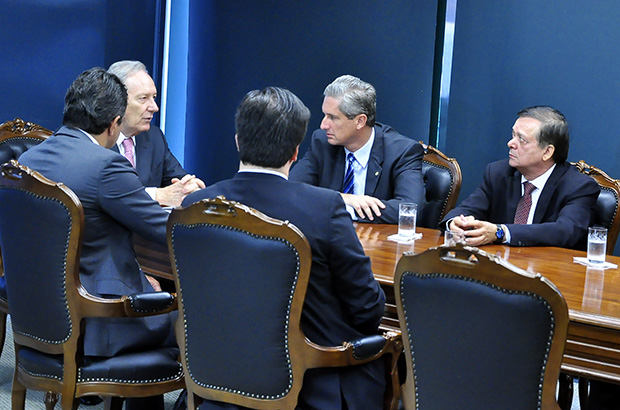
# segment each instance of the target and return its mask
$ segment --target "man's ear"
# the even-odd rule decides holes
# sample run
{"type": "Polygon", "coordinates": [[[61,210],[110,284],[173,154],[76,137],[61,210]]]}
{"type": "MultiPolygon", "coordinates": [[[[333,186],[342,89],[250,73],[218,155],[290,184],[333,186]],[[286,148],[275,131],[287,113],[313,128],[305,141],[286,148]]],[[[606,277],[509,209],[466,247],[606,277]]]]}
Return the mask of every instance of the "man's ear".
{"type": "Polygon", "coordinates": [[[297,161],[299,152],[299,146],[297,146],[295,150],[295,152],[292,158],[291,159],[291,163],[295,163],[293,162],[297,161]]]}
{"type": "Polygon", "coordinates": [[[368,119],[366,114],[358,114],[356,117],[356,128],[359,130],[363,128],[366,124],[368,119]]]}
{"type": "Polygon", "coordinates": [[[235,136],[235,142],[238,153],[239,152],[239,148],[238,137],[236,133],[235,136]]]}
{"type": "Polygon", "coordinates": [[[555,151],[555,148],[553,144],[549,144],[546,148],[544,153],[543,154],[543,161],[546,161],[552,158],[555,151]]]}

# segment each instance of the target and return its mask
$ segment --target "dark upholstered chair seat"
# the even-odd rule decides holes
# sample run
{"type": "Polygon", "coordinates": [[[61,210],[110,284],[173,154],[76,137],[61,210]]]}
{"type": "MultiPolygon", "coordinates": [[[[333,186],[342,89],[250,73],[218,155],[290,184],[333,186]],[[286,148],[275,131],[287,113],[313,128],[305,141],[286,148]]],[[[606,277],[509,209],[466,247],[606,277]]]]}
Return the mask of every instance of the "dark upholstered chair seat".
{"type": "Polygon", "coordinates": [[[180,348],[188,394],[188,409],[192,410],[205,399],[217,402],[230,403],[247,408],[287,410],[295,409],[306,369],[321,367],[338,367],[366,363],[373,360],[388,360],[388,391],[384,401],[385,407],[394,410],[398,403],[398,374],[396,365],[401,349],[400,336],[395,334],[373,335],[360,340],[343,341],[343,345],[325,347],[309,342],[301,328],[301,313],[310,274],[311,250],[307,240],[297,228],[288,222],[274,219],[241,204],[218,197],[173,210],[168,221],[168,240],[179,301],[179,321],[184,324],[175,328],[180,348]]]}
{"type": "MultiPolygon", "coordinates": [[[[177,361],[179,354],[179,348],[170,347],[144,352],[123,354],[110,358],[101,358],[85,357],[85,365],[78,368],[78,383],[91,381],[106,382],[125,382],[129,380],[133,383],[150,383],[157,381],[174,380],[182,375],[182,365],[177,361]]],[[[63,355],[47,355],[30,348],[22,348],[19,352],[19,363],[23,370],[33,375],[61,380],[63,376],[63,355]]]]}
{"type": "Polygon", "coordinates": [[[403,256],[397,266],[395,276],[395,292],[408,370],[411,380],[416,408],[432,410],[457,409],[559,409],[555,394],[568,327],[568,308],[562,296],[552,283],[539,275],[531,275],[501,259],[476,248],[459,245],[451,248],[443,247],[433,248],[421,254],[403,256]]]}

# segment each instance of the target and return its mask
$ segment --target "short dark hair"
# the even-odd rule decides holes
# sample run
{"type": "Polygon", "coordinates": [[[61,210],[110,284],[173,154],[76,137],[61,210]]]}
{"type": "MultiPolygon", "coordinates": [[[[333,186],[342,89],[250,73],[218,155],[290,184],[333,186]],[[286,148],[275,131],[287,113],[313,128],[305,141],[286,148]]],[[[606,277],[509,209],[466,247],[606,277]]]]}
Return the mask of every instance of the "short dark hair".
{"type": "Polygon", "coordinates": [[[342,75],[336,79],[325,88],[323,96],[335,98],[339,101],[339,109],[349,120],[360,114],[365,114],[367,118],[367,125],[371,127],[375,126],[376,116],[376,89],[370,84],[363,81],[359,78],[351,75],[342,75]]]}
{"type": "Polygon", "coordinates": [[[305,136],[310,115],[310,111],[297,96],[288,90],[277,87],[268,87],[261,90],[254,90],[247,93],[242,100],[236,112],[236,132],[240,158],[243,163],[268,168],[279,168],[285,165],[293,156],[297,147],[301,144],[305,136]]]}
{"type": "Polygon", "coordinates": [[[94,135],[100,134],[108,128],[117,116],[123,117],[127,103],[127,92],[125,87],[115,75],[108,73],[102,68],[97,67],[85,71],[77,77],[67,90],[63,115],[63,122],[65,126],[77,128],[94,135]]]}
{"type": "Polygon", "coordinates": [[[541,121],[541,125],[539,134],[537,138],[539,146],[543,148],[549,145],[554,145],[554,150],[553,159],[555,163],[564,163],[567,159],[569,148],[569,133],[567,120],[561,112],[549,106],[544,106],[540,105],[526,108],[519,111],[518,118],[526,117],[535,119],[541,121]]]}

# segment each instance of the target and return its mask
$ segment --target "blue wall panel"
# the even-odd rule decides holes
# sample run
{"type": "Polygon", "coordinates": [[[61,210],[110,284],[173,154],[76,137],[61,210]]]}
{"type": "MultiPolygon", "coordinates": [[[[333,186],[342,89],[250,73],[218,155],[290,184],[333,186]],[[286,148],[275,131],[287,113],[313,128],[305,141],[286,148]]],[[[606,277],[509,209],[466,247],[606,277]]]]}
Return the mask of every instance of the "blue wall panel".
{"type": "Polygon", "coordinates": [[[584,160],[605,170],[616,178],[620,178],[620,163],[616,160],[620,146],[620,118],[617,101],[620,91],[620,82],[617,69],[620,65],[620,49],[617,42],[620,37],[620,3],[611,0],[603,1],[557,0],[541,2],[536,0],[508,0],[500,2],[484,0],[458,1],[451,94],[449,105],[446,154],[458,158],[464,177],[461,199],[470,194],[480,182],[485,165],[489,162],[507,157],[507,142],[518,111],[527,106],[541,104],[551,105],[563,112],[569,121],[571,134],[570,161],[584,160]]]}
{"type": "MultiPolygon", "coordinates": [[[[234,139],[234,114],[237,105],[247,91],[272,85],[288,88],[299,96],[312,112],[309,134],[320,125],[322,93],[326,85],[341,74],[353,74],[375,85],[378,95],[378,120],[391,125],[401,132],[413,138],[428,141],[436,16],[436,5],[426,1],[408,1],[376,2],[368,0],[343,3],[323,0],[301,3],[266,1],[239,0],[234,2],[190,1],[190,30],[188,92],[188,110],[186,144],[186,167],[209,183],[231,177],[237,169],[238,162],[234,139]]],[[[301,146],[304,153],[308,141],[301,146]]]]}

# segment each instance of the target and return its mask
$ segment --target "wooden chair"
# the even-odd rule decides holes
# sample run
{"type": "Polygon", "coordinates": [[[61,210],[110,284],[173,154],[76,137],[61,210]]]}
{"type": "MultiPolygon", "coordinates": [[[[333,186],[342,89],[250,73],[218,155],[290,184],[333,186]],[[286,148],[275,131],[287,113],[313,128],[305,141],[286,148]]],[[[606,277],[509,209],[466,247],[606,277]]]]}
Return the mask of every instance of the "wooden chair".
{"type": "Polygon", "coordinates": [[[462,177],[460,167],[456,159],[448,157],[435,148],[420,141],[425,151],[422,167],[422,172],[425,185],[426,194],[424,207],[418,216],[417,222],[419,226],[436,229],[441,221],[449,211],[455,207],[461,189],[462,177]]]}
{"type": "Polygon", "coordinates": [[[454,247],[437,247],[417,255],[405,254],[397,264],[394,282],[400,326],[403,331],[403,341],[408,372],[413,378],[413,402],[416,409],[426,410],[439,409],[559,409],[555,394],[567,334],[568,310],[564,298],[551,282],[538,274],[534,275],[520,269],[498,257],[472,247],[458,245],[454,247]]]}
{"type": "MultiPolygon", "coordinates": [[[[599,184],[601,191],[596,203],[594,217],[594,225],[606,227],[608,230],[607,245],[606,254],[612,255],[620,232],[620,180],[611,178],[608,174],[596,167],[590,165],[581,159],[578,163],[571,163],[582,173],[590,176],[599,184]]],[[[580,404],[584,410],[588,408],[589,394],[589,379],[585,377],[579,377],[579,396],[580,404]]],[[[565,375],[566,381],[562,382],[562,388],[565,389],[568,382],[572,383],[572,377],[565,375]]]]}
{"type": "Polygon", "coordinates": [[[53,132],[39,125],[16,118],[12,121],[8,121],[0,125],[0,164],[10,161],[12,159],[18,159],[21,154],[33,146],[37,145],[49,137],[53,132]]]}
{"type": "Polygon", "coordinates": [[[188,395],[188,408],[192,410],[205,399],[234,404],[255,409],[292,409],[296,407],[305,371],[310,368],[344,366],[366,363],[384,356],[389,360],[388,383],[392,385],[385,408],[397,409],[399,382],[395,364],[401,349],[399,335],[388,333],[329,347],[318,346],[304,336],[300,322],[311,265],[311,249],[303,234],[292,224],[270,218],[249,207],[219,197],[212,200],[203,200],[183,209],[174,209],[168,221],[168,245],[179,298],[179,317],[176,333],[180,348],[188,395]]]}
{"type": "MultiPolygon", "coordinates": [[[[23,152],[45,140],[53,132],[36,124],[17,119],[0,124],[0,164],[10,161],[12,159],[17,159],[23,152]]],[[[0,356],[2,352],[5,338],[6,328],[6,323],[8,312],[8,303],[6,293],[6,287],[3,275],[3,269],[1,255],[0,256],[0,356]]]]}
{"type": "Polygon", "coordinates": [[[46,409],[54,409],[60,393],[62,409],[77,409],[79,397],[94,395],[104,396],[107,409],[121,409],[123,397],[145,397],[183,388],[182,368],[178,360],[179,348],[164,348],[147,351],[123,353],[111,358],[83,356],[83,328],[86,317],[133,317],[166,312],[176,308],[175,295],[163,292],[155,292],[125,296],[120,299],[103,299],[89,294],[80,284],[79,265],[84,224],[84,212],[79,200],[72,191],[62,184],[53,182],[13,160],[0,167],[0,236],[14,337],[16,362],[12,392],[12,409],[24,409],[26,389],[46,391],[46,409]]]}
{"type": "Polygon", "coordinates": [[[593,166],[589,165],[582,160],[576,163],[571,163],[582,173],[590,176],[598,183],[601,189],[596,205],[594,225],[606,227],[608,229],[607,248],[606,253],[611,254],[613,253],[617,239],[620,233],[620,214],[619,210],[620,202],[620,180],[612,178],[602,170],[593,166]]]}

